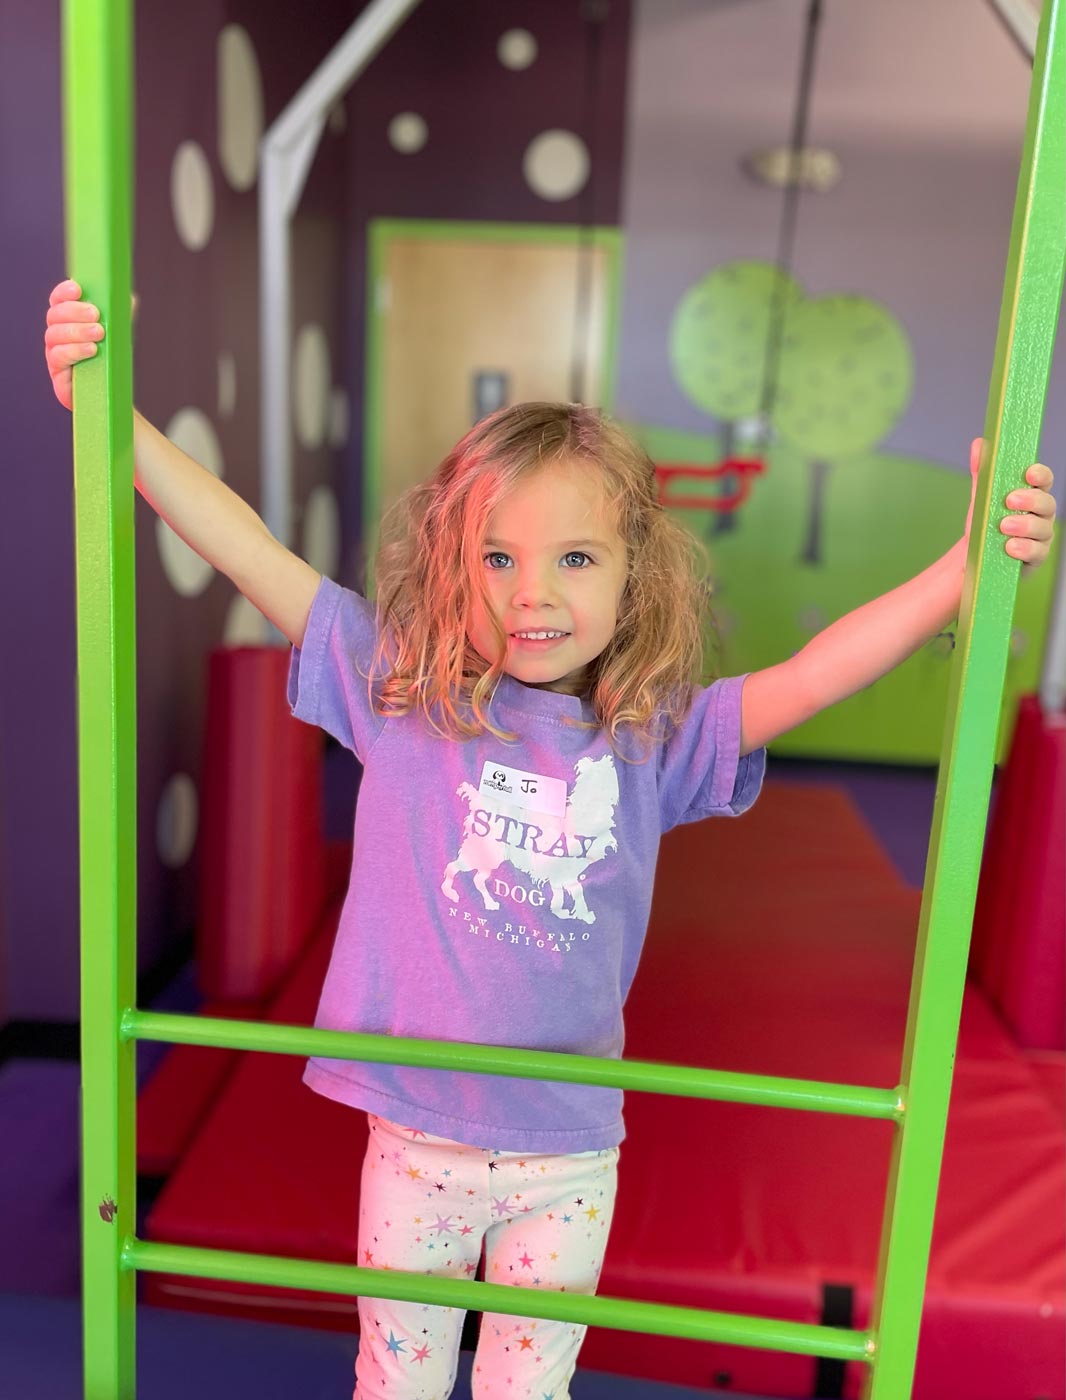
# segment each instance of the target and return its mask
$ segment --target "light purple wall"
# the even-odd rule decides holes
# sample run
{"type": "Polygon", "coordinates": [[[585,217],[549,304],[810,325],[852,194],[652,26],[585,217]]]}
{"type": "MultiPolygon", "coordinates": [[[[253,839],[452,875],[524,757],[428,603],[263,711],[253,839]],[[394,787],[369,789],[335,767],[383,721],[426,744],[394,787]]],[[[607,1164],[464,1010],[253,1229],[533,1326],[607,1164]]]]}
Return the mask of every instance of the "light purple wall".
{"type": "MultiPolygon", "coordinates": [[[[913,344],[916,376],[912,403],[888,441],[888,449],[966,466],[970,439],[982,431],[1031,71],[986,4],[965,0],[879,0],[875,3],[824,4],[808,140],[838,153],[844,176],[832,193],[802,196],[793,270],[810,296],[851,291],[883,302],[901,320],[913,344]]],[[[628,240],[617,410],[628,419],[699,431],[709,424],[673,383],[667,357],[669,322],[685,289],[716,265],[735,258],[775,259],[781,194],[752,182],[739,168],[743,154],[788,141],[807,4],[792,0],[640,0],[635,8],[628,128],[627,180],[623,220],[628,240]]],[[[1041,448],[1045,461],[1062,463],[1066,450],[1066,374],[1061,335],[1041,448]]]]}
{"type": "MultiPolygon", "coordinates": [[[[0,804],[4,827],[2,891],[6,990],[0,1020],[62,1020],[77,1017],[78,969],[72,522],[69,418],[54,402],[40,347],[48,291],[64,274],[61,174],[59,7],[7,0],[0,22],[0,101],[3,105],[4,254],[10,325],[4,351],[7,486],[13,507],[2,513],[4,537],[0,557],[8,683],[4,688],[0,804]]],[[[138,406],[161,427],[185,405],[206,411],[220,438],[227,481],[258,504],[258,367],[256,191],[236,193],[223,177],[217,151],[215,60],[217,35],[228,22],[245,26],[257,53],[269,123],[352,20],[349,0],[327,0],[301,11],[298,24],[281,23],[281,11],[242,0],[193,0],[180,6],[153,4],[136,6],[137,75],[135,281],[142,300],[135,350],[135,396],[138,406]],[[215,198],[214,234],[205,249],[191,253],[178,239],[170,203],[170,173],[175,150],[185,139],[198,141],[210,162],[215,198]],[[237,408],[229,421],[217,414],[217,355],[231,351],[238,364],[237,408]]],[[[170,871],[156,855],[156,815],[166,782],[180,771],[198,782],[206,653],[219,642],[233,587],[219,576],[195,599],[180,598],[165,578],[155,541],[154,515],[137,502],[139,837],[139,968],[150,970],[195,920],[196,860],[170,871]]],[[[325,144],[315,164],[296,224],[295,324],[318,319],[331,338],[335,371],[343,378],[340,224],[343,199],[342,146],[325,144]]],[[[335,478],[335,455],[328,450],[296,456],[296,493],[301,506],[313,484],[335,478]]]]}
{"type": "Polygon", "coordinates": [[[69,419],[56,403],[43,367],[42,336],[48,289],[63,274],[58,43],[59,6],[9,0],[0,9],[0,232],[8,332],[4,339],[0,395],[4,428],[3,470],[6,507],[0,512],[0,586],[5,681],[0,692],[0,894],[5,906],[0,917],[0,1018],[25,1016],[27,1005],[48,1005],[50,982],[67,998],[76,981],[75,901],[74,662],[72,529],[69,419]]]}

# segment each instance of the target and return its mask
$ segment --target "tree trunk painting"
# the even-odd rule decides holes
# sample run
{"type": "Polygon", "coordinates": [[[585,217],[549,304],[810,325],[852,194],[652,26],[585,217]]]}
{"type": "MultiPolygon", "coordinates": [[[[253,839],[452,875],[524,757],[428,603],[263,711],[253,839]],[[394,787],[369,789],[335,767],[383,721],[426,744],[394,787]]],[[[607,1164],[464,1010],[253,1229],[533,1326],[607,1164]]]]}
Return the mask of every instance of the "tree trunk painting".
{"type": "Polygon", "coordinates": [[[826,483],[832,464],[819,458],[809,462],[810,472],[810,486],[806,543],[801,558],[801,562],[817,566],[821,565],[821,529],[825,498],[826,483]]]}

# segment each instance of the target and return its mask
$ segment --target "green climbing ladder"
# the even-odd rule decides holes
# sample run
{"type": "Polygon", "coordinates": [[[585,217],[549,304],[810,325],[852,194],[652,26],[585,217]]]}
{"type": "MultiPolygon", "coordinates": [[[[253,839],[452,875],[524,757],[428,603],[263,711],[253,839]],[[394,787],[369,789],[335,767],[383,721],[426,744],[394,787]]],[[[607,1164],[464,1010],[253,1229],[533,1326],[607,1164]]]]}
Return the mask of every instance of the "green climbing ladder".
{"type": "Polygon", "coordinates": [[[1044,0],[984,433],[987,447],[978,489],[925,885],[900,1084],[889,1090],[552,1054],[399,1039],[145,1012],[136,1008],[136,749],[131,335],[132,22],[129,0],[64,0],[63,26],[68,270],[101,311],[110,332],[100,354],[75,372],[74,448],[76,496],[82,999],[82,1185],[85,1393],[87,1400],[132,1400],[135,1388],[135,1274],[140,1270],[377,1296],[730,1343],[868,1363],[869,1400],[905,1400],[911,1387],[1018,569],[1001,548],[997,506],[1036,456],[1062,286],[1066,213],[1066,49],[1061,0],[1044,0]],[[613,1086],[659,1093],[890,1119],[895,1130],[874,1306],[869,1330],[861,1331],[638,1302],[416,1276],[359,1267],[144,1242],[135,1237],[135,1050],[138,1039],[378,1061],[613,1086]]]}

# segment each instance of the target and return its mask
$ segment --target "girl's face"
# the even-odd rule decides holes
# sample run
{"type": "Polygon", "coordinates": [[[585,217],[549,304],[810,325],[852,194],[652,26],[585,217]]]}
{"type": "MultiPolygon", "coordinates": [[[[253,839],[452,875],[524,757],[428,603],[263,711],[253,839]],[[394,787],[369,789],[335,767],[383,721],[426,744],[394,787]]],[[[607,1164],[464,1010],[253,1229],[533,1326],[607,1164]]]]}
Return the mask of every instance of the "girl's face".
{"type": "MultiPolygon", "coordinates": [[[[507,638],[504,672],[526,684],[578,696],[587,689],[588,665],[606,648],[614,633],[627,573],[626,543],[618,533],[598,477],[586,464],[562,460],[548,464],[528,476],[501,501],[490,517],[480,552],[485,584],[491,607],[507,638]]],[[[496,647],[489,618],[477,601],[469,640],[482,658],[492,661],[496,647]]]]}

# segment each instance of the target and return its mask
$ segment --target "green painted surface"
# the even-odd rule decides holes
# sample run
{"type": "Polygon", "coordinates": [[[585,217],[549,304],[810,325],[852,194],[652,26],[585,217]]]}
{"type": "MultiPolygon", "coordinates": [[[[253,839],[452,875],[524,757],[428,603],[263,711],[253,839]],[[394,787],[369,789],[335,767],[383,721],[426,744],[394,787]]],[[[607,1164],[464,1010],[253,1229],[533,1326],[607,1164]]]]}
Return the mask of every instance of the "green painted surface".
{"type": "Polygon", "coordinates": [[[124,1268],[304,1289],[352,1295],[368,1290],[376,1297],[590,1324],[612,1328],[857,1361],[868,1360],[872,1340],[866,1332],[637,1301],[582,1295],[365,1268],[350,1265],[147,1243],[131,1238],[124,1253],[124,1268]]]}
{"type": "Polygon", "coordinates": [[[552,1052],[406,1038],[132,1010],[123,1017],[122,1034],[130,1038],[196,1045],[438,1068],[604,1086],[681,1096],[874,1118],[895,1121],[900,1115],[899,1091],[625,1060],[618,1060],[552,1052]]]}
{"type": "Polygon", "coordinates": [[[66,0],[63,12],[65,183],[68,270],[101,312],[109,334],[94,360],[74,369],[74,432],[81,895],[82,1206],[85,1394],[88,1400],[126,1400],[134,1394],[134,1278],[119,1267],[123,1237],[135,1228],[135,1050],[119,1035],[119,1017],[136,995],[136,761],[132,368],[130,317],[132,35],[129,0],[66,0]]]}
{"type": "Polygon", "coordinates": [[[714,269],[688,290],[679,305],[671,322],[669,353],[674,378],[691,402],[714,418],[730,423],[759,415],[762,403],[766,351],[776,310],[790,308],[804,299],[800,284],[766,262],[735,261],[714,269]]]}
{"type": "MultiPolygon", "coordinates": [[[[824,492],[820,564],[811,566],[802,559],[808,523],[809,466],[805,455],[780,444],[767,453],[768,471],[755,479],[749,499],[738,509],[736,529],[713,536],[714,511],[683,510],[675,513],[708,546],[716,589],[714,609],[720,633],[708,637],[707,659],[718,674],[739,674],[776,664],[798,650],[829,622],[918,573],[952,545],[962,532],[969,495],[969,475],[935,464],[873,451],[833,465],[824,492]]],[[[773,743],[773,752],[787,755],[931,764],[939,757],[951,673],[952,643],[946,636],[930,644],[874,686],[827,711],[773,743]]],[[[1018,698],[1037,689],[1056,572],[1053,561],[1022,579],[1013,626],[1017,651],[1008,661],[1001,753],[1005,753],[1018,698]]],[[[709,463],[719,461],[723,444],[717,437],[628,424],[656,461],[709,463]]],[[[717,494],[717,483],[680,482],[686,494],[717,494]]],[[[968,457],[969,443],[960,446],[960,459],[968,457]]]]}

